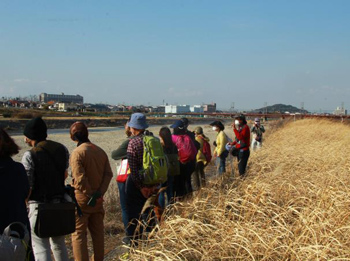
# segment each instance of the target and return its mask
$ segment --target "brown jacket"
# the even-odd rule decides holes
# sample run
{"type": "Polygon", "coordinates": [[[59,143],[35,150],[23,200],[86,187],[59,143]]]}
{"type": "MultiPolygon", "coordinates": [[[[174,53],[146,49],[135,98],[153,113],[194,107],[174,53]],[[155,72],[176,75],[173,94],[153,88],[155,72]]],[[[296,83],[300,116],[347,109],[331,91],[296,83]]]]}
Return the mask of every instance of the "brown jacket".
{"type": "Polygon", "coordinates": [[[70,162],[72,172],[73,182],[72,180],[73,186],[77,191],[77,193],[82,193],[87,196],[90,197],[94,192],[98,190],[104,195],[109,185],[110,181],[113,176],[113,173],[110,166],[108,158],[105,152],[99,147],[94,144],[88,142],[82,144],[73,151],[71,155],[70,162]]]}

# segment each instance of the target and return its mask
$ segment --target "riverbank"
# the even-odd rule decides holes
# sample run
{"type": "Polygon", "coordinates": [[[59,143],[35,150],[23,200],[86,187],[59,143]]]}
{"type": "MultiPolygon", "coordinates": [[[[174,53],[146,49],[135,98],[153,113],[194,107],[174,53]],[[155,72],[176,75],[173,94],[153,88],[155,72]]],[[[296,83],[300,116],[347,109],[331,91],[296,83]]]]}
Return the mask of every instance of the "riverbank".
{"type": "MultiPolygon", "coordinates": [[[[123,127],[128,118],[99,118],[95,117],[89,118],[76,117],[68,118],[69,117],[61,118],[43,117],[47,125],[48,129],[69,129],[72,124],[77,121],[83,121],[89,128],[98,127],[123,127]]],[[[26,123],[29,119],[2,119],[0,122],[0,127],[12,132],[22,131],[26,123]]],[[[173,123],[177,118],[153,118],[151,117],[147,119],[149,125],[169,125],[173,123]]],[[[215,118],[191,118],[190,120],[192,124],[201,124],[205,125],[213,121],[215,118]]]]}

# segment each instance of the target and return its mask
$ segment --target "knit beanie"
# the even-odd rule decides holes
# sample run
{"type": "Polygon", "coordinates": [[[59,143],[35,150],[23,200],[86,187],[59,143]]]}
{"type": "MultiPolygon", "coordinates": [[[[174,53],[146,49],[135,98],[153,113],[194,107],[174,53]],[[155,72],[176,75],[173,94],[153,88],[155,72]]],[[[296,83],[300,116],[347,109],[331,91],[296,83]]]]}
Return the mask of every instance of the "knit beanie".
{"type": "Polygon", "coordinates": [[[47,127],[45,122],[40,117],[36,117],[27,122],[25,126],[23,134],[28,138],[32,140],[38,141],[42,141],[46,139],[47,137],[47,127]]]}

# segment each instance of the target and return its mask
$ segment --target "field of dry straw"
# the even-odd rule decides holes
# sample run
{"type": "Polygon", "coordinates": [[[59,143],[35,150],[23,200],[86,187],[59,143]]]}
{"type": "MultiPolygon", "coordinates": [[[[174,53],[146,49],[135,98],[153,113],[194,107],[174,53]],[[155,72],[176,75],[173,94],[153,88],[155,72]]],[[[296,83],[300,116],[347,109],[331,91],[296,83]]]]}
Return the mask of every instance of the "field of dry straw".
{"type": "Polygon", "coordinates": [[[131,259],[186,260],[207,260],[220,259],[285,260],[350,259],[350,128],[342,123],[316,120],[299,120],[301,121],[287,123],[284,127],[277,129],[266,138],[263,149],[253,154],[250,159],[248,177],[243,180],[231,176],[213,182],[190,201],[176,204],[167,214],[158,231],[150,235],[150,240],[131,252],[131,259]]]}

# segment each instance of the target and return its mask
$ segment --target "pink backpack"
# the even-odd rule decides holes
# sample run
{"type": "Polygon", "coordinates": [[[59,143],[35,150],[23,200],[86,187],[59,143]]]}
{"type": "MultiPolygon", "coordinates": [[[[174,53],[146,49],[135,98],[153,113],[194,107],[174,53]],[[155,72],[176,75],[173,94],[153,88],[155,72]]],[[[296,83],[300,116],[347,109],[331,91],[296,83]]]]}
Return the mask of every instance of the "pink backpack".
{"type": "Polygon", "coordinates": [[[189,136],[187,135],[173,135],[173,140],[178,149],[179,161],[182,163],[187,163],[187,162],[195,160],[197,152],[197,151],[193,142],[189,136]]]}

